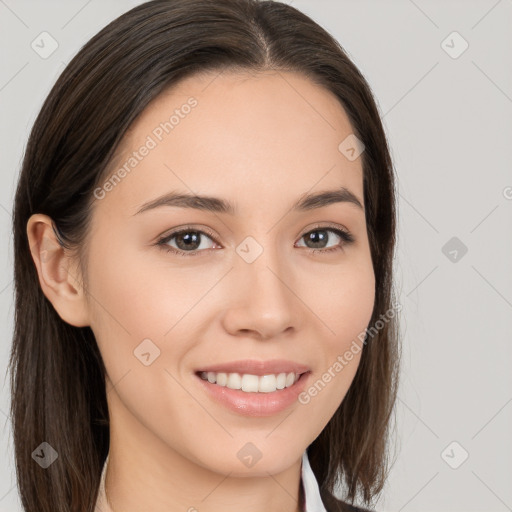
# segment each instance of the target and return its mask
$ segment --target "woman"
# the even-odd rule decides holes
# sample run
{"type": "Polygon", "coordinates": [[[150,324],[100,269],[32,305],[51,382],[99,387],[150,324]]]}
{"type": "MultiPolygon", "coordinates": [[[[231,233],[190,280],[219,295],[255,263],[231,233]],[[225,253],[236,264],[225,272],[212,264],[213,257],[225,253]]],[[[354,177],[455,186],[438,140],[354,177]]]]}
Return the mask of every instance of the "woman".
{"type": "Polygon", "coordinates": [[[142,4],[112,22],[86,44],[64,70],[41,109],[27,146],[14,204],[16,319],[11,361],[13,430],[19,491],[25,511],[244,510],[248,511],[363,510],[352,505],[358,496],[370,507],[382,489],[386,478],[389,424],[396,393],[399,352],[392,284],[392,266],[395,237],[395,203],[393,170],[384,131],[368,84],[336,41],[312,20],[287,4],[249,0],[156,0],[142,4]],[[340,483],[344,497],[334,497],[340,483]]]}

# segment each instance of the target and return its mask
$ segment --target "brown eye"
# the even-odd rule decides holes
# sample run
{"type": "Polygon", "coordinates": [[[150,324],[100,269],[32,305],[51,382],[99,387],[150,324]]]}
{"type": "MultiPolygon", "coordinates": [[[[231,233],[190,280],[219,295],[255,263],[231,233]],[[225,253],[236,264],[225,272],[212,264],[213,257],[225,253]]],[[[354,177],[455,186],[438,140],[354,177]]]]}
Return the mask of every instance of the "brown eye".
{"type": "Polygon", "coordinates": [[[353,242],[355,238],[348,232],[338,228],[329,228],[317,228],[300,237],[306,241],[306,247],[319,252],[328,252],[342,249],[344,246],[353,242]],[[334,241],[336,241],[336,237],[341,240],[341,243],[339,242],[335,245],[331,247],[327,247],[327,245],[333,237],[333,236],[328,233],[335,233],[334,241]]]}
{"type": "Polygon", "coordinates": [[[213,240],[213,235],[200,230],[190,228],[186,228],[171,233],[160,239],[157,243],[157,245],[168,251],[179,255],[194,256],[206,249],[209,247],[201,247],[205,239],[213,240]],[[176,246],[168,244],[175,239],[176,246]]]}

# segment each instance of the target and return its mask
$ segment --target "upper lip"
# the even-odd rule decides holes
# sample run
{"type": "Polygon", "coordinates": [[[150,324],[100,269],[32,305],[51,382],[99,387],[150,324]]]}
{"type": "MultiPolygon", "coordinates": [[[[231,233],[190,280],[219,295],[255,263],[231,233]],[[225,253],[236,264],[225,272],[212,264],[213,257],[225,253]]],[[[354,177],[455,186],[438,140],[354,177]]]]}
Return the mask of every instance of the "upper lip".
{"type": "Polygon", "coordinates": [[[201,372],[219,372],[232,373],[249,374],[261,376],[270,374],[291,373],[301,374],[309,371],[309,367],[299,363],[287,360],[274,359],[265,361],[257,360],[242,360],[216,364],[202,367],[196,371],[201,372]]]}

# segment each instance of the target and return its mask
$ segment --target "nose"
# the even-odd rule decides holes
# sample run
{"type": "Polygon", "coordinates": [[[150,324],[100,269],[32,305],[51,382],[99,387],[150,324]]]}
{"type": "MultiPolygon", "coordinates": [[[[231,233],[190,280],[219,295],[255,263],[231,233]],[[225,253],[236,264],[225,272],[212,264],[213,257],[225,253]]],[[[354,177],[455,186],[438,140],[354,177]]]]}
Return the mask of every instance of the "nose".
{"type": "Polygon", "coordinates": [[[296,280],[290,268],[283,270],[283,265],[278,263],[278,257],[271,257],[270,251],[266,251],[255,261],[249,264],[241,259],[236,262],[229,279],[228,304],[223,317],[224,330],[235,336],[248,336],[258,339],[266,340],[288,335],[293,331],[300,329],[300,324],[305,317],[304,304],[293,289],[296,280]]]}

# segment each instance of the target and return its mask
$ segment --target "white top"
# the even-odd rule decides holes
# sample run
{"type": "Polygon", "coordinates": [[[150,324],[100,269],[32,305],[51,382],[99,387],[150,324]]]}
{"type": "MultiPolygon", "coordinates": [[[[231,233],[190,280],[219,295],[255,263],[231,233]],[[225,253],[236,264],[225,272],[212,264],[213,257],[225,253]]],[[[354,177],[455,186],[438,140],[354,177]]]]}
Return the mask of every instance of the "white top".
{"type": "Polygon", "coordinates": [[[310,465],[307,453],[307,450],[305,450],[302,457],[302,483],[304,488],[305,502],[305,512],[327,512],[323,504],[320,494],[318,483],[310,465]]]}
{"type": "MultiPolygon", "coordinates": [[[[301,472],[302,484],[304,489],[305,505],[305,512],[327,512],[321,499],[318,483],[309,463],[307,452],[305,450],[302,457],[301,472]]],[[[112,510],[107,503],[105,493],[105,481],[106,469],[108,461],[108,455],[107,455],[102,472],[98,498],[96,505],[96,512],[112,512],[112,510]]]]}

